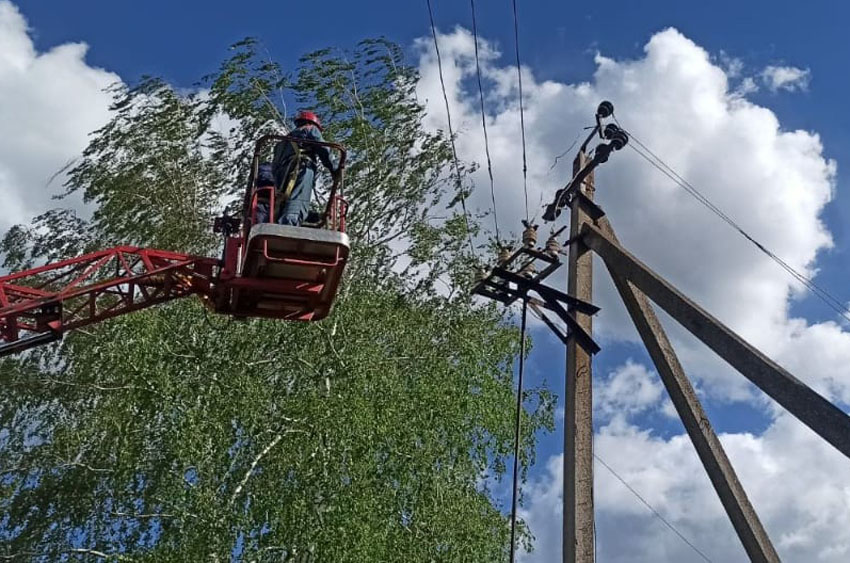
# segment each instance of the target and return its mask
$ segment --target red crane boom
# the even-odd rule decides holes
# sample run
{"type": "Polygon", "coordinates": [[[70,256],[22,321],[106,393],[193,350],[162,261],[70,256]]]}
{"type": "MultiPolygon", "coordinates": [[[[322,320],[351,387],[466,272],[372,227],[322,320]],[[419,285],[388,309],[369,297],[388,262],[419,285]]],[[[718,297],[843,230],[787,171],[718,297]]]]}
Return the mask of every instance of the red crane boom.
{"type": "Polygon", "coordinates": [[[121,246],[0,277],[0,356],[59,339],[64,332],[189,295],[210,296],[214,272],[218,260],[166,251],[121,246]]]}
{"type": "Polygon", "coordinates": [[[345,230],[348,204],[342,195],[343,172],[347,152],[341,145],[279,135],[265,135],[257,141],[240,220],[226,215],[216,220],[214,231],[225,235],[222,260],[168,251],[121,246],[0,277],[0,357],[59,339],[64,332],[186,296],[199,295],[213,311],[240,317],[260,317],[314,322],[329,314],[349,254],[349,242],[345,230]],[[324,146],[339,152],[338,169],[324,209],[315,222],[296,226],[274,224],[276,210],[274,186],[259,186],[256,180],[261,157],[271,144],[278,142],[324,146]],[[261,202],[268,205],[270,223],[256,223],[257,207],[261,202]]]}

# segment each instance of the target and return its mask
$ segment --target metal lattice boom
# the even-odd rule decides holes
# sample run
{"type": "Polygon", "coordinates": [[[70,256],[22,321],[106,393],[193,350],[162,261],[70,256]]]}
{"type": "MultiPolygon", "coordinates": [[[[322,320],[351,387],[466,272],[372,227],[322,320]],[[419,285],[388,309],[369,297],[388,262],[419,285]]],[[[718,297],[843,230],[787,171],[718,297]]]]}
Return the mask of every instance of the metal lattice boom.
{"type": "Polygon", "coordinates": [[[0,277],[0,355],[12,353],[60,338],[64,332],[127,313],[190,295],[211,297],[213,276],[217,263],[215,259],[159,250],[120,246],[67,260],[0,277]]]}

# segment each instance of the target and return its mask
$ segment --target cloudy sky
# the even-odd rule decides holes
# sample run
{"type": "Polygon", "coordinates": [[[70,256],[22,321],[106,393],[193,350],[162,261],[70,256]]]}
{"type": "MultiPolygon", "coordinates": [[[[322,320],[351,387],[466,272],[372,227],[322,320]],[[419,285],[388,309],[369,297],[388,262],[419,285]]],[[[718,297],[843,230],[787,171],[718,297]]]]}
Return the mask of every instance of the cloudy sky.
{"type": "MultiPolygon", "coordinates": [[[[836,69],[836,53],[850,52],[839,14],[776,2],[684,7],[684,3],[658,1],[649,11],[633,3],[606,3],[578,8],[567,2],[519,2],[531,215],[569,178],[570,156],[555,162],[591,122],[598,101],[612,100],[621,123],[771,251],[847,302],[850,201],[845,163],[850,161],[850,117],[844,106],[850,78],[836,69]]],[[[225,57],[227,45],[249,34],[260,38],[285,66],[306,50],[331,45],[348,46],[361,37],[384,34],[404,45],[423,76],[418,95],[428,106],[427,126],[444,129],[446,116],[424,2],[399,10],[394,2],[349,3],[326,2],[323,19],[292,23],[292,9],[255,2],[238,11],[205,3],[203,10],[153,1],[142,11],[103,0],[71,5],[0,0],[0,189],[0,231],[47,208],[62,179],[47,180],[85,147],[88,133],[108,120],[106,86],[117,81],[131,83],[143,74],[156,74],[187,88],[225,57]]],[[[797,376],[846,410],[850,401],[850,327],[764,255],[630,149],[616,153],[597,175],[597,196],[623,243],[637,256],[797,376]]],[[[662,318],[746,489],[784,561],[850,561],[850,463],[666,318],[662,318]]],[[[594,359],[596,453],[710,561],[745,561],[745,556],[656,375],[601,264],[597,263],[594,301],[603,308],[594,326],[604,350],[594,359]]],[[[477,3],[487,123],[496,181],[497,213],[502,230],[517,232],[524,213],[519,115],[510,2],[477,3]]],[[[597,462],[595,487],[599,561],[704,561],[601,464],[597,462]]],[[[461,158],[485,164],[469,7],[467,3],[433,0],[446,83],[461,158]]],[[[542,437],[538,459],[524,492],[523,514],[535,535],[535,551],[522,557],[525,562],[552,562],[560,555],[561,430],[542,437]]],[[[559,346],[542,328],[536,328],[530,377],[562,390],[563,362],[559,346]]],[[[486,169],[480,169],[471,205],[482,212],[491,208],[486,169]]]]}

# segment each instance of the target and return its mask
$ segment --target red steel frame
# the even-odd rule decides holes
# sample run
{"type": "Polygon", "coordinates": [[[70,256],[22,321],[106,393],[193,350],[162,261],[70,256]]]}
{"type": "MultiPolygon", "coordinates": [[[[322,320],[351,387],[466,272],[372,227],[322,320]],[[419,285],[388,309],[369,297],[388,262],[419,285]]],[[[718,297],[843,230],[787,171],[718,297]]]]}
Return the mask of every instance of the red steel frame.
{"type": "Polygon", "coordinates": [[[61,333],[192,294],[212,299],[214,276],[218,260],[167,251],[121,246],[88,254],[71,259],[0,277],[0,355],[17,351],[61,337],[61,333]]]}
{"type": "MultiPolygon", "coordinates": [[[[216,312],[243,316],[241,293],[246,292],[272,292],[282,295],[307,297],[301,308],[281,317],[276,313],[265,313],[259,310],[251,310],[248,316],[262,316],[302,321],[319,320],[314,314],[319,297],[326,289],[335,294],[339,276],[330,278],[337,280],[327,289],[325,282],[238,277],[238,273],[244,271],[247,261],[253,258],[245,247],[252,226],[256,224],[256,214],[260,196],[265,199],[269,207],[269,222],[275,223],[275,188],[266,186],[256,187],[254,181],[258,173],[261,155],[270,142],[290,140],[309,145],[325,146],[339,153],[338,168],[341,174],[333,184],[320,222],[313,226],[345,233],[348,203],[342,194],[344,179],[344,170],[347,154],[345,148],[339,144],[315,141],[273,134],[264,136],[257,140],[248,184],[243,205],[243,222],[240,236],[231,236],[226,239],[221,280],[226,283],[226,291],[221,292],[216,303],[216,312]]],[[[327,262],[303,259],[296,256],[277,258],[269,254],[267,241],[262,241],[262,254],[267,261],[325,269],[344,268],[345,264],[338,248],[335,259],[327,262]]]]}
{"type": "MultiPolygon", "coordinates": [[[[271,141],[294,140],[300,143],[323,145],[340,152],[339,169],[344,170],[346,151],[341,145],[268,134],[257,141],[250,178],[243,209],[242,232],[234,236],[234,230],[224,229],[225,245],[222,260],[167,251],[125,246],[121,246],[0,277],[0,356],[19,351],[61,338],[64,332],[179,298],[196,295],[217,312],[240,315],[240,311],[233,309],[239,292],[263,291],[289,295],[312,295],[321,292],[323,284],[285,280],[240,278],[240,259],[245,260],[244,245],[255,217],[258,192],[268,188],[254,188],[261,151],[271,141]]],[[[344,232],[348,204],[342,196],[342,173],[334,183],[319,227],[344,232]]],[[[292,257],[281,260],[325,268],[338,266],[339,258],[333,263],[311,263],[292,257]]],[[[286,318],[296,320],[310,320],[314,317],[308,310],[286,318]]],[[[274,191],[270,190],[270,213],[273,221],[274,191]]]]}

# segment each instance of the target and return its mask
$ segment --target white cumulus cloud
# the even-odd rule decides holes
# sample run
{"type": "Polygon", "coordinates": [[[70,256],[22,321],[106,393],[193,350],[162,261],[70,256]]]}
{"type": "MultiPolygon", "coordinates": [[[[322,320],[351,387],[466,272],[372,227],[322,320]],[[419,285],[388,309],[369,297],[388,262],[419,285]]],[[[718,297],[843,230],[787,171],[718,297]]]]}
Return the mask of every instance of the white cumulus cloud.
{"type": "MultiPolygon", "coordinates": [[[[657,518],[648,507],[600,462],[595,462],[595,488],[598,559],[615,562],[700,561],[704,560],[660,519],[666,520],[711,561],[744,561],[748,560],[686,434],[663,439],[620,419],[602,428],[596,437],[595,453],[662,516],[657,518]]],[[[847,459],[786,415],[781,415],[761,437],[746,433],[720,435],[721,441],[781,558],[787,561],[813,561],[841,563],[850,559],[850,483],[847,478],[847,459]]],[[[562,455],[549,458],[545,474],[525,487],[527,502],[521,514],[536,536],[535,551],[521,558],[527,563],[541,563],[560,560],[562,455]]]]}
{"type": "Polygon", "coordinates": [[[646,410],[656,405],[660,400],[664,391],[657,374],[647,369],[644,365],[629,360],[624,364],[618,367],[603,381],[599,381],[593,396],[597,409],[603,414],[609,416],[620,414],[635,414],[646,410]]]}
{"type": "MultiPolygon", "coordinates": [[[[819,215],[833,197],[836,163],[824,157],[821,139],[815,132],[783,129],[774,113],[730,89],[728,76],[702,48],[672,28],[655,34],[646,44],[643,58],[619,61],[598,54],[596,72],[590,82],[572,84],[537,80],[529,68],[523,70],[531,216],[540,217],[542,206],[570,177],[569,157],[553,162],[589,125],[599,100],[613,100],[620,122],[745,229],[794,268],[812,277],[817,273],[816,260],[833,242],[819,215]]],[[[628,148],[615,154],[598,172],[596,197],[628,249],[751,342],[794,369],[806,336],[815,326],[787,315],[790,301],[803,295],[801,286],[775,263],[628,148]]],[[[524,212],[520,131],[515,68],[508,63],[500,64],[496,47],[487,43],[482,61],[487,97],[487,118],[501,227],[518,233],[524,212]]],[[[483,163],[484,149],[476,91],[470,90],[475,71],[471,33],[460,28],[440,37],[446,83],[461,157],[483,163]]],[[[752,396],[743,379],[707,357],[701,345],[670,327],[687,368],[696,378],[708,380],[707,393],[735,400],[752,396]]],[[[596,278],[596,301],[604,308],[595,327],[601,337],[634,339],[636,335],[602,268],[596,278]]],[[[421,81],[419,96],[428,106],[427,124],[434,128],[445,128],[446,118],[433,50],[426,40],[419,41],[421,81]]],[[[850,391],[850,377],[808,369],[800,377],[837,397],[850,391]]],[[[471,207],[490,209],[487,173],[482,167],[474,178],[479,188],[472,196],[471,207]]],[[[816,330],[834,335],[850,349],[850,336],[837,325],[823,323],[816,330]]]]}
{"type": "MultiPolygon", "coordinates": [[[[673,28],[652,35],[638,59],[617,59],[597,54],[595,73],[586,82],[570,83],[537,79],[531,68],[523,67],[524,104],[528,154],[530,215],[540,217],[542,205],[569,180],[571,151],[553,167],[553,163],[591,124],[596,105],[605,98],[613,102],[620,123],[662,158],[749,233],[798,271],[816,277],[819,262],[834,243],[820,215],[834,196],[837,162],[826,158],[817,132],[784,128],[774,112],[747,99],[758,86],[752,81],[741,83],[742,65],[727,56],[717,58],[673,28]]],[[[790,315],[791,303],[805,295],[803,288],[776,264],[627,147],[598,170],[596,198],[627,248],[727,325],[832,400],[850,401],[850,335],[837,320],[816,323],[790,315]]],[[[796,420],[781,411],[705,347],[661,314],[686,370],[708,401],[746,401],[770,418],[766,432],[723,435],[722,440],[783,559],[795,561],[848,561],[849,462],[796,420]]],[[[746,559],[686,435],[664,439],[622,416],[616,416],[598,433],[596,451],[716,562],[746,559]]],[[[485,41],[482,71],[486,90],[487,119],[501,228],[518,233],[525,214],[516,67],[500,57],[498,46],[485,41]]],[[[600,558],[609,561],[692,561],[700,558],[602,468],[596,466],[600,558]]],[[[485,164],[471,33],[458,28],[439,37],[447,88],[460,157],[485,164]]],[[[527,561],[557,561],[560,548],[560,458],[550,459],[546,476],[529,485],[525,515],[536,538],[537,552],[527,561]]],[[[628,364],[597,382],[604,403],[629,415],[650,405],[669,415],[670,409],[649,368],[628,364]]],[[[603,344],[615,340],[635,341],[638,337],[601,264],[597,261],[594,301],[603,308],[593,327],[603,344]]],[[[427,105],[429,127],[445,129],[446,117],[432,44],[424,39],[417,43],[422,81],[417,94],[427,105]]],[[[768,87],[801,89],[808,79],[807,71],[794,72],[761,74],[768,87]]],[[[481,166],[470,206],[482,210],[490,207],[486,168],[481,166]]]]}
{"type": "Polygon", "coordinates": [[[762,72],[761,77],[764,82],[771,91],[776,92],[780,90],[785,90],[790,92],[797,91],[806,91],[808,88],[811,74],[809,69],[803,69],[791,66],[779,66],[769,65],[762,72]]]}
{"type": "Polygon", "coordinates": [[[89,66],[85,60],[87,46],[82,43],[63,44],[41,53],[37,52],[30,36],[26,20],[16,6],[7,0],[0,0],[0,121],[3,133],[0,137],[0,191],[3,203],[0,213],[0,234],[15,223],[26,222],[34,215],[51,207],[50,197],[61,191],[62,176],[48,186],[51,177],[82,152],[88,141],[88,134],[106,123],[109,118],[110,95],[102,90],[121,80],[116,74],[89,66]]]}

